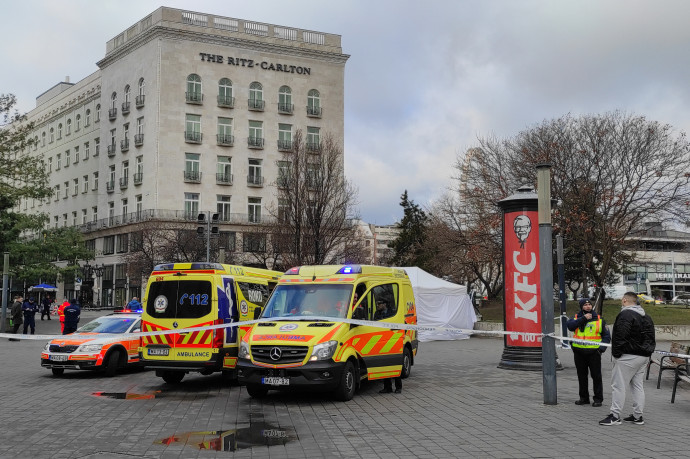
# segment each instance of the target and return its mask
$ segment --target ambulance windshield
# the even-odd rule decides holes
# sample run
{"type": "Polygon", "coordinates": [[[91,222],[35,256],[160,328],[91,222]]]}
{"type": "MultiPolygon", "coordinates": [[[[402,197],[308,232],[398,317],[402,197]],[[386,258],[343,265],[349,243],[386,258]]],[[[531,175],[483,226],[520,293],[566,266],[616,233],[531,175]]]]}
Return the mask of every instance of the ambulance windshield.
{"type": "Polygon", "coordinates": [[[353,285],[331,284],[288,285],[282,284],[277,286],[261,316],[263,318],[293,318],[301,316],[315,316],[339,318],[346,318],[352,296],[353,285]]]}

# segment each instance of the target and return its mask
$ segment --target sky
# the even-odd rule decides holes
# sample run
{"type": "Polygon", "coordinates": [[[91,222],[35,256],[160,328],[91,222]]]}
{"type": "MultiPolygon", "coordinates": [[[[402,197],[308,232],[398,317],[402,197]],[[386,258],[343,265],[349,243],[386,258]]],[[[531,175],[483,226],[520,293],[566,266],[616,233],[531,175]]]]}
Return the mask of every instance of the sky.
{"type": "Polygon", "coordinates": [[[3,4],[3,38],[0,42],[0,93],[16,94],[21,113],[35,108],[35,97],[67,77],[75,83],[97,70],[96,62],[104,57],[106,42],[161,6],[342,35],[342,52],[351,56],[345,67],[345,174],[358,190],[357,205],[362,220],[381,225],[392,224],[401,219],[400,195],[407,189],[410,198],[427,210],[454,185],[455,163],[484,136],[510,137],[543,121],[570,113],[576,116],[621,111],[672,125],[678,132],[690,129],[690,26],[690,3],[686,0],[542,0],[338,0],[169,0],[165,1],[131,0],[26,0],[3,4]]]}

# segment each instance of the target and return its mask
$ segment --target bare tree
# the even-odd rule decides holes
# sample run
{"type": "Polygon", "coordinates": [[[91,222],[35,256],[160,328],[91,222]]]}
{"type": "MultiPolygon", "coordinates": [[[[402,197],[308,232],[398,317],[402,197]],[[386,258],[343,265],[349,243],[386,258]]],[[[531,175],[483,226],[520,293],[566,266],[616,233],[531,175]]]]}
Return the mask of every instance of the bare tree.
{"type": "Polygon", "coordinates": [[[479,148],[470,150],[464,158],[459,158],[455,168],[459,171],[455,212],[469,221],[452,229],[465,233],[470,247],[479,247],[486,241],[487,233],[479,230],[476,237],[470,237],[473,218],[489,218],[488,230],[500,232],[500,214],[494,203],[515,191],[520,184],[536,182],[536,165],[545,162],[552,164],[552,197],[559,200],[554,212],[554,230],[563,234],[568,245],[579,248],[575,252],[591,280],[601,287],[630,260],[626,240],[645,221],[667,222],[672,220],[686,221],[690,199],[690,147],[684,133],[676,133],[671,126],[618,112],[576,118],[569,116],[547,121],[521,132],[512,138],[501,140],[491,137],[479,139],[479,148]]]}
{"type": "Polygon", "coordinates": [[[303,138],[302,132],[298,130],[293,139],[291,151],[283,152],[278,164],[279,174],[275,185],[277,189],[277,205],[267,208],[275,223],[271,224],[270,231],[273,247],[279,249],[279,260],[283,266],[294,266],[308,264],[325,264],[342,262],[345,257],[345,245],[355,232],[352,222],[355,217],[356,191],[353,185],[344,178],[343,153],[335,139],[329,135],[323,136],[319,142],[303,138]]]}

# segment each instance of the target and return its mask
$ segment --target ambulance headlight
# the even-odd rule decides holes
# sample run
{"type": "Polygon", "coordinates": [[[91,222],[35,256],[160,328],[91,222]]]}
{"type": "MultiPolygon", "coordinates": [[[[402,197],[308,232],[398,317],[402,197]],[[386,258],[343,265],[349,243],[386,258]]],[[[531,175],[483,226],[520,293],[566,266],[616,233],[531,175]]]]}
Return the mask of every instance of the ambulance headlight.
{"type": "Polygon", "coordinates": [[[326,360],[332,358],[335,351],[337,349],[338,341],[332,340],[327,342],[318,344],[314,346],[310,361],[326,360]]]}
{"type": "Polygon", "coordinates": [[[77,352],[82,352],[89,353],[98,352],[102,349],[102,344],[84,344],[80,346],[79,346],[77,350],[77,352]]]}
{"type": "Polygon", "coordinates": [[[247,342],[243,341],[241,341],[239,346],[238,357],[238,358],[245,359],[250,359],[250,357],[249,346],[247,342]]]}

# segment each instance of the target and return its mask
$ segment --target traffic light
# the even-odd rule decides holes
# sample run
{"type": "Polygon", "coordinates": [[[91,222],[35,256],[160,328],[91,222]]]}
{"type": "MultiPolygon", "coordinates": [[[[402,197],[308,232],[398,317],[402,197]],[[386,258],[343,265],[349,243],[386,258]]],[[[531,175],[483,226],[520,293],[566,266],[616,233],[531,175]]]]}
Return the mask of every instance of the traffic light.
{"type": "MultiPolygon", "coordinates": [[[[211,216],[211,225],[218,225],[219,221],[219,214],[214,212],[211,216]]],[[[212,226],[211,229],[211,235],[218,235],[219,231],[219,230],[218,226],[212,226]]]]}

